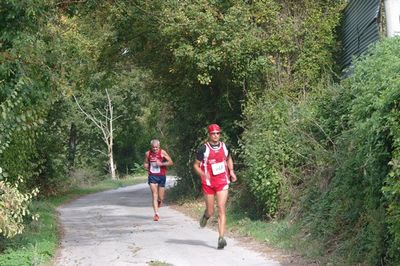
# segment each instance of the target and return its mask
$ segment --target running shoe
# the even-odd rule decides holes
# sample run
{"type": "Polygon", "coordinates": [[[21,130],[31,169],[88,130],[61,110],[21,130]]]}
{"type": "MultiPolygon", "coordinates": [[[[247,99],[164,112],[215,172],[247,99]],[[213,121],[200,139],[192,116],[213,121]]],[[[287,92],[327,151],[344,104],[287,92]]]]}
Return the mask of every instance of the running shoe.
{"type": "Polygon", "coordinates": [[[159,219],[159,215],[157,214],[155,214],[153,218],[154,221],[158,221],[159,219]]]}
{"type": "Polygon", "coordinates": [[[225,238],[220,236],[218,239],[218,247],[216,248],[221,249],[223,249],[227,244],[226,240],[224,239],[225,238]]]}
{"type": "Polygon", "coordinates": [[[210,217],[206,217],[205,213],[204,213],[201,218],[199,223],[201,228],[204,228],[206,225],[209,218],[210,217]]]}
{"type": "Polygon", "coordinates": [[[162,205],[162,200],[158,200],[157,203],[158,203],[158,207],[159,209],[162,205]]]}

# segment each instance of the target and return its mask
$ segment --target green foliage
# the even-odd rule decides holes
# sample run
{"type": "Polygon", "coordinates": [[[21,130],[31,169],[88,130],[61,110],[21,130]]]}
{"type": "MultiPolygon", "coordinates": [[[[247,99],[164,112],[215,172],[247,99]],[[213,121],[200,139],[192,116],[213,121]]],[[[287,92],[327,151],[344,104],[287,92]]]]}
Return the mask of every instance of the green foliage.
{"type": "Polygon", "coordinates": [[[47,60],[47,45],[43,38],[42,27],[44,23],[42,16],[49,11],[48,3],[41,1],[31,1],[20,3],[13,1],[3,1],[1,11],[4,15],[4,27],[1,32],[0,42],[5,45],[0,46],[0,55],[3,63],[0,69],[0,103],[1,107],[0,130],[0,158],[3,171],[2,177],[13,183],[18,181],[13,179],[21,175],[26,179],[25,184],[29,184],[30,176],[37,176],[41,170],[36,145],[48,106],[52,103],[48,101],[51,73],[44,64],[47,60]],[[17,24],[16,15],[21,19],[17,24]],[[4,10],[3,5],[7,6],[4,10]]]}
{"type": "MultiPolygon", "coordinates": [[[[387,209],[387,220],[389,227],[388,229],[391,235],[389,250],[388,254],[390,259],[389,261],[397,262],[400,261],[399,255],[400,247],[400,207],[399,205],[400,199],[399,162],[399,152],[397,147],[393,152],[393,156],[389,164],[391,168],[387,177],[386,183],[382,190],[383,190],[384,195],[388,202],[387,209]]],[[[398,124],[394,130],[397,131],[399,127],[398,124]]],[[[395,146],[398,147],[398,142],[397,140],[395,146]]]]}
{"type": "Polygon", "coordinates": [[[283,144],[276,140],[284,130],[282,127],[288,118],[284,113],[287,107],[282,101],[280,107],[276,103],[276,98],[272,97],[266,97],[262,99],[249,98],[247,107],[244,114],[247,120],[245,122],[248,130],[243,133],[242,142],[243,152],[242,159],[246,164],[246,169],[243,174],[245,181],[249,187],[251,192],[257,200],[257,203],[261,205],[265,214],[273,216],[278,210],[281,195],[280,190],[282,183],[282,176],[278,169],[280,164],[287,158],[283,158],[284,154],[287,150],[283,144]],[[259,110],[270,110],[266,113],[259,110]]]}
{"type": "MultiPolygon", "coordinates": [[[[111,7],[105,2],[97,6],[90,2],[81,5],[73,3],[56,4],[52,1],[11,1],[3,1],[0,5],[2,27],[0,33],[0,59],[2,63],[0,69],[0,164],[3,170],[0,179],[4,178],[13,183],[13,178],[21,175],[27,178],[24,187],[40,186],[41,193],[54,193],[66,182],[68,171],[83,161],[90,167],[101,164],[104,159],[93,151],[93,147],[98,148],[99,140],[94,134],[85,134],[86,122],[76,115],[76,110],[70,97],[76,91],[93,95],[105,87],[112,88],[115,95],[120,94],[119,111],[127,115],[115,129],[126,132],[133,131],[130,135],[125,133],[125,138],[117,139],[117,145],[121,151],[119,158],[124,158],[123,151],[141,141],[131,136],[140,136],[141,126],[137,120],[141,110],[138,90],[142,89],[141,79],[148,78],[137,70],[122,71],[117,74],[112,70],[102,71],[108,64],[101,65],[99,59],[106,48],[112,35],[108,12],[111,7]],[[79,15],[75,12],[78,8],[82,11],[79,15]]],[[[137,160],[140,150],[127,157],[124,167],[137,160]]]]}
{"type": "MultiPolygon", "coordinates": [[[[26,216],[31,215],[28,207],[33,197],[37,195],[38,191],[39,190],[35,189],[29,193],[21,193],[18,189],[18,184],[23,182],[23,178],[19,178],[18,182],[13,185],[8,182],[0,181],[0,235],[10,238],[18,234],[21,234],[24,228],[23,219],[26,216]]],[[[32,219],[37,220],[37,216],[33,214],[32,219]]]]}
{"type": "Polygon", "coordinates": [[[136,173],[131,171],[135,163],[142,165],[145,151],[149,148],[149,140],[153,134],[152,130],[147,130],[146,125],[147,121],[144,117],[144,113],[146,108],[146,102],[149,103],[152,99],[148,99],[145,90],[152,78],[149,72],[139,69],[133,69],[129,71],[124,71],[116,76],[112,89],[114,95],[118,96],[115,100],[115,112],[121,117],[115,121],[116,138],[115,139],[115,156],[120,174],[127,173],[136,173]]]}
{"type": "MultiPolygon", "coordinates": [[[[72,16],[65,4],[57,4],[52,1],[31,1],[1,1],[0,6],[0,59],[2,63],[0,67],[0,170],[0,180],[6,180],[12,185],[19,184],[19,190],[23,193],[39,186],[41,194],[54,194],[67,183],[67,171],[73,168],[75,157],[89,157],[93,154],[81,153],[75,149],[78,141],[71,125],[80,123],[76,118],[70,96],[74,90],[93,87],[88,85],[91,75],[97,71],[96,62],[100,56],[103,47],[110,36],[109,27],[100,19],[104,17],[102,6],[87,16],[72,16]],[[23,176],[25,181],[21,185],[17,182],[19,176],[23,176]],[[93,23],[92,16],[96,16],[96,23],[93,23]]],[[[128,80],[136,80],[137,74],[130,79],[130,74],[125,73],[118,81],[129,91],[129,86],[135,86],[135,82],[123,82],[124,77],[128,80]]],[[[138,101],[128,112],[133,117],[137,116],[138,101]]],[[[124,100],[134,102],[137,97],[136,91],[124,100]]],[[[15,226],[23,227],[21,218],[15,226]]],[[[82,146],[86,143],[80,139],[82,146]]]]}
{"type": "MultiPolygon", "coordinates": [[[[92,74],[88,81],[89,90],[84,90],[76,94],[77,100],[86,113],[93,115],[102,122],[106,119],[100,115],[99,111],[105,112],[108,102],[105,90],[106,87],[109,93],[113,108],[113,115],[115,119],[113,123],[114,151],[117,168],[121,174],[129,174],[134,163],[142,163],[144,154],[148,146],[147,140],[150,133],[143,130],[146,126],[143,120],[145,106],[143,107],[146,95],[141,92],[146,85],[147,80],[151,77],[147,72],[138,69],[134,69],[129,71],[122,71],[118,73],[103,71],[92,74]]],[[[103,138],[103,135],[99,128],[91,122],[88,123],[86,116],[76,106],[72,107],[76,114],[72,120],[76,126],[78,138],[80,141],[76,151],[78,157],[75,163],[75,167],[90,166],[94,166],[104,172],[104,166],[107,159],[105,155],[107,152],[107,147],[103,138]]]]}
{"type": "Polygon", "coordinates": [[[35,148],[37,155],[33,162],[37,165],[35,169],[40,172],[40,174],[31,176],[29,183],[30,187],[34,186],[39,187],[42,193],[46,195],[56,193],[59,188],[66,182],[68,172],[67,165],[67,141],[69,132],[68,127],[68,111],[71,109],[63,99],[60,99],[54,102],[49,109],[45,121],[40,130],[35,148]],[[62,142],[60,146],[60,141],[62,142]]]}
{"type": "Polygon", "coordinates": [[[352,126],[351,133],[353,139],[356,135],[355,144],[351,143],[356,150],[357,166],[358,171],[362,171],[363,180],[360,184],[361,191],[365,194],[364,205],[366,209],[366,241],[367,250],[369,254],[367,260],[378,264],[378,258],[386,255],[386,260],[394,264],[400,261],[399,253],[400,247],[399,237],[400,237],[398,214],[400,209],[399,198],[399,178],[397,166],[399,145],[399,105],[400,93],[398,89],[400,84],[398,77],[398,71],[400,67],[400,54],[398,48],[400,44],[400,38],[394,38],[382,42],[371,50],[370,54],[357,63],[354,74],[348,81],[348,86],[354,99],[351,103],[351,110],[349,116],[349,122],[352,126]],[[386,219],[382,219],[383,209],[387,209],[386,219]],[[391,234],[388,241],[384,236],[387,230],[391,234]],[[382,194],[382,190],[391,192],[382,194]],[[386,230],[386,221],[389,225],[386,230]],[[387,240],[387,246],[383,245],[387,240]],[[389,254],[384,253],[388,250],[389,254]]]}
{"type": "Polygon", "coordinates": [[[231,144],[240,173],[238,195],[245,205],[253,207],[252,214],[270,218],[291,214],[303,222],[304,229],[313,240],[322,240],[325,251],[350,258],[346,263],[395,264],[399,261],[400,230],[399,139],[398,68],[398,39],[384,42],[356,64],[354,75],[337,86],[330,85],[335,68],[333,59],[337,48],[335,33],[343,6],[347,1],[275,1],[202,1],[95,1],[55,3],[51,1],[5,1],[0,3],[0,143],[0,179],[16,184],[18,175],[27,179],[20,187],[22,193],[38,185],[43,193],[55,193],[66,184],[75,182],[77,170],[87,167],[101,172],[106,158],[97,152],[103,144],[98,132],[77,113],[70,95],[77,95],[89,112],[103,108],[106,87],[112,96],[116,114],[121,116],[115,123],[115,156],[120,174],[139,170],[150,139],[158,138],[173,158],[179,181],[176,190],[181,196],[200,194],[199,180],[192,172],[195,149],[206,139],[205,125],[216,122],[223,127],[223,140],[231,144]],[[68,169],[72,175],[71,180],[67,180],[68,169]]]}
{"type": "Polygon", "coordinates": [[[175,169],[182,180],[178,183],[186,188],[181,190],[190,193],[198,187],[197,178],[192,175],[191,166],[194,154],[194,149],[200,144],[198,140],[202,137],[203,129],[209,122],[218,122],[228,131],[240,114],[240,105],[236,104],[242,98],[241,85],[233,83],[231,65],[226,64],[226,57],[223,53],[221,43],[225,39],[230,42],[235,43],[224,30],[235,32],[233,23],[226,24],[217,13],[227,11],[217,4],[204,5],[188,1],[178,4],[173,1],[131,3],[127,1],[124,7],[120,9],[124,16],[116,12],[118,33],[118,39],[122,40],[117,51],[129,47],[129,52],[125,55],[137,64],[150,68],[159,82],[150,86],[150,100],[156,100],[154,106],[150,107],[154,123],[149,119],[150,133],[161,140],[162,144],[171,155],[176,165],[175,169]],[[214,45],[207,41],[203,45],[201,37],[208,38],[219,38],[214,45]],[[188,22],[180,23],[181,19],[188,22]]]}
{"type": "Polygon", "coordinates": [[[64,122],[65,116],[70,110],[63,101],[61,92],[65,87],[65,69],[61,64],[67,53],[60,36],[49,23],[55,20],[57,16],[55,6],[49,1],[27,1],[23,2],[11,1],[1,2],[8,7],[0,10],[5,13],[5,26],[2,30],[1,42],[6,44],[1,46],[0,54],[4,62],[0,70],[1,87],[0,98],[1,111],[0,130],[0,155],[3,171],[3,177],[12,183],[17,182],[14,178],[21,175],[27,180],[20,189],[30,189],[39,185],[41,193],[46,193],[57,188],[66,175],[65,151],[67,146],[61,144],[66,142],[68,124],[64,122]],[[18,23],[13,19],[17,13],[19,18],[18,23]]]}
{"type": "Polygon", "coordinates": [[[262,97],[249,96],[245,110],[245,129],[242,140],[243,160],[247,165],[244,172],[245,182],[259,205],[267,216],[284,214],[290,211],[292,218],[297,218],[301,226],[308,242],[313,243],[317,242],[322,243],[317,253],[324,254],[328,252],[333,256],[340,257],[343,264],[356,264],[377,265],[383,261],[390,265],[396,265],[399,260],[399,179],[398,175],[399,93],[398,68],[399,70],[399,38],[384,41],[355,63],[353,74],[339,85],[321,83],[319,87],[314,86],[314,91],[304,98],[288,97],[286,93],[268,92],[262,97]]]}
{"type": "Polygon", "coordinates": [[[336,50],[335,37],[335,29],[338,24],[343,3],[341,0],[328,3],[315,1],[305,1],[300,5],[287,3],[279,10],[282,18],[278,27],[270,30],[277,45],[267,46],[269,55],[275,67],[265,76],[265,83],[250,83],[252,90],[248,95],[243,111],[244,119],[243,123],[244,131],[241,144],[242,158],[246,168],[243,174],[246,183],[267,217],[287,214],[300,195],[301,188],[306,181],[307,172],[311,172],[320,164],[326,165],[327,151],[325,147],[325,143],[321,145],[308,130],[321,127],[314,119],[315,109],[314,105],[308,103],[310,99],[304,92],[311,91],[316,94],[330,79],[331,71],[333,67],[333,58],[336,50]]]}
{"type": "Polygon", "coordinates": [[[307,211],[304,215],[305,228],[309,228],[312,237],[323,241],[325,250],[331,250],[333,254],[346,258],[344,263],[355,264],[379,265],[383,260],[385,264],[394,265],[400,261],[399,255],[399,177],[397,172],[399,127],[399,89],[398,72],[400,55],[398,49],[400,39],[396,38],[383,41],[355,63],[353,74],[342,82],[342,86],[327,91],[326,95],[318,100],[317,117],[327,137],[318,134],[314,135],[322,143],[331,142],[332,157],[335,162],[328,185],[322,189],[310,184],[303,198],[307,211]]]}
{"type": "MultiPolygon", "coordinates": [[[[115,26],[118,30],[119,47],[115,47],[116,51],[127,50],[126,56],[139,65],[150,68],[160,83],[153,85],[150,92],[158,101],[162,116],[156,117],[167,122],[158,128],[158,135],[168,137],[179,180],[178,187],[182,186],[182,191],[198,193],[198,178],[192,174],[192,164],[195,150],[204,139],[204,129],[207,124],[215,122],[221,124],[227,141],[235,147],[242,131],[237,122],[242,120],[241,109],[248,93],[254,91],[256,99],[266,89],[284,90],[293,93],[308,90],[317,83],[323,72],[332,67],[332,54],[336,47],[333,31],[337,24],[343,1],[334,1],[329,3],[314,1],[304,1],[300,4],[289,1],[238,1],[179,1],[143,1],[139,3],[123,2],[114,10],[115,26]]],[[[280,171],[271,170],[270,175],[274,177],[272,191],[281,191],[280,171]]],[[[277,210],[278,197],[275,193],[276,200],[271,206],[271,215],[277,210]]]]}

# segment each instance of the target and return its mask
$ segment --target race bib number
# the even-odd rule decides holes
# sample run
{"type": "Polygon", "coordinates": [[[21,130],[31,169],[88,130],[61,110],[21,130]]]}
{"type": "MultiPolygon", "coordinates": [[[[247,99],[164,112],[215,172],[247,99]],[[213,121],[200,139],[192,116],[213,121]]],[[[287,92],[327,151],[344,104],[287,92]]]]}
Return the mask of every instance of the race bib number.
{"type": "Polygon", "coordinates": [[[160,173],[161,171],[160,167],[155,163],[157,162],[151,162],[150,165],[150,172],[153,173],[160,173]]]}
{"type": "Polygon", "coordinates": [[[219,162],[221,163],[217,163],[211,164],[212,170],[213,175],[217,175],[225,172],[225,166],[224,162],[219,162]]]}

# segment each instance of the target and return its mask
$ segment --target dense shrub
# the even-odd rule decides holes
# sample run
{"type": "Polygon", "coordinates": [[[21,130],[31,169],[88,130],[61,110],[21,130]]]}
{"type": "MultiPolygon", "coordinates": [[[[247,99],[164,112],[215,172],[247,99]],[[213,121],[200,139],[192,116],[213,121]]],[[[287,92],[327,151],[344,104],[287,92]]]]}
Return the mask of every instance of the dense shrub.
{"type": "MultiPolygon", "coordinates": [[[[264,210],[264,215],[268,217],[282,217],[290,212],[297,217],[302,215],[305,211],[304,206],[300,211],[298,203],[304,197],[303,192],[309,187],[324,188],[329,180],[334,162],[331,153],[332,140],[328,132],[321,130],[323,126],[316,119],[316,113],[318,106],[314,99],[322,90],[316,86],[313,95],[301,99],[291,98],[282,93],[272,92],[266,93],[264,97],[250,99],[244,113],[248,127],[243,134],[241,145],[243,152],[240,159],[247,164],[243,173],[245,182],[257,200],[257,204],[264,210]]],[[[307,200],[312,201],[311,197],[307,200]]]]}
{"type": "MultiPolygon", "coordinates": [[[[9,238],[22,233],[24,226],[23,221],[24,217],[30,214],[28,207],[33,197],[37,195],[38,191],[36,188],[29,193],[21,193],[18,189],[18,184],[22,183],[24,179],[19,178],[15,184],[11,184],[8,182],[0,181],[0,237],[3,236],[9,238]]],[[[38,219],[34,214],[31,218],[38,219]]]]}
{"type": "Polygon", "coordinates": [[[400,44],[400,37],[383,41],[371,49],[368,54],[356,61],[352,75],[342,82],[342,86],[329,91],[319,104],[318,119],[333,139],[332,156],[336,162],[332,179],[326,192],[320,191],[304,220],[311,226],[312,235],[323,240],[326,249],[348,258],[346,263],[363,263],[369,265],[377,265],[383,263],[396,265],[400,260],[399,200],[400,186],[398,165],[399,157],[399,106],[400,94],[399,85],[400,53],[398,48],[400,44]]]}
{"type": "MultiPolygon", "coordinates": [[[[367,223],[366,227],[369,235],[366,243],[369,253],[368,259],[375,263],[379,263],[378,258],[384,255],[385,249],[389,250],[388,259],[394,264],[400,262],[400,232],[399,228],[400,200],[400,177],[398,169],[400,136],[399,132],[400,120],[400,89],[399,71],[400,67],[400,37],[383,41],[378,45],[364,58],[355,65],[355,72],[346,85],[354,99],[351,103],[351,108],[349,116],[349,123],[352,127],[349,132],[348,139],[354,139],[356,145],[351,143],[355,150],[352,154],[361,159],[357,165],[358,171],[362,171],[363,181],[359,184],[366,196],[365,203],[367,223]],[[382,214],[382,208],[387,209],[386,218],[382,214]],[[390,234],[389,240],[385,237],[387,229],[390,234]],[[377,247],[382,253],[373,254],[377,247]],[[386,230],[386,222],[389,226],[386,230]]],[[[345,174],[351,176],[347,170],[345,174]]]]}
{"type": "Polygon", "coordinates": [[[242,145],[243,149],[242,160],[246,163],[246,167],[243,173],[245,177],[245,182],[256,199],[258,204],[263,209],[265,214],[271,216],[275,215],[278,209],[282,194],[280,190],[283,186],[283,174],[280,168],[288,161],[290,155],[288,153],[288,143],[284,143],[280,140],[285,139],[285,132],[287,128],[288,115],[287,111],[288,103],[281,101],[277,101],[277,97],[274,97],[270,94],[261,100],[249,99],[248,106],[245,113],[248,130],[245,130],[242,136],[242,145]],[[268,112],[262,111],[267,109],[268,112]]]}
{"type": "Polygon", "coordinates": [[[399,121],[400,80],[398,79],[400,66],[399,38],[383,41],[355,63],[353,71],[349,77],[336,85],[322,82],[313,85],[313,90],[302,97],[296,97],[286,92],[269,91],[260,96],[249,95],[244,113],[245,117],[245,129],[242,140],[243,160],[246,165],[244,176],[250,191],[267,216],[273,216],[290,212],[304,224],[303,232],[309,237],[322,241],[321,250],[343,258],[343,263],[375,265],[383,263],[396,265],[399,261],[400,217],[399,144],[399,121]]]}
{"type": "Polygon", "coordinates": [[[321,145],[312,133],[316,128],[318,133],[320,125],[314,120],[315,116],[314,104],[309,104],[309,92],[320,93],[322,87],[332,79],[333,59],[336,50],[335,29],[339,22],[342,1],[333,1],[328,3],[316,1],[306,1],[301,5],[293,6],[285,1],[285,7],[279,11],[282,18],[280,22],[282,27],[271,34],[280,42],[277,51],[271,46],[270,55],[274,64],[266,75],[263,83],[258,83],[254,80],[249,81],[251,89],[247,96],[243,112],[244,120],[242,124],[244,128],[241,145],[242,154],[241,158],[246,168],[243,174],[243,178],[256,199],[259,206],[264,209],[264,215],[270,217],[287,214],[300,195],[300,191],[305,185],[306,174],[301,174],[315,171],[316,166],[329,162],[325,145],[321,145]]]}

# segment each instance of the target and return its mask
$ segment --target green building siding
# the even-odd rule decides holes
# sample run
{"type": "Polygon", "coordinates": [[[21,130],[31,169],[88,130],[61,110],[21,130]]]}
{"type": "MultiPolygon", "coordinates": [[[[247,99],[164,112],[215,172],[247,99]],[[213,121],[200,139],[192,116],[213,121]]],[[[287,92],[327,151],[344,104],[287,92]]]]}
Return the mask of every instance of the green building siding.
{"type": "Polygon", "coordinates": [[[379,25],[380,21],[379,21],[381,9],[381,0],[350,0],[344,12],[344,16],[341,33],[341,38],[343,47],[342,62],[342,66],[345,68],[350,67],[353,57],[357,57],[367,50],[368,46],[372,43],[376,42],[380,37],[379,25]]]}

